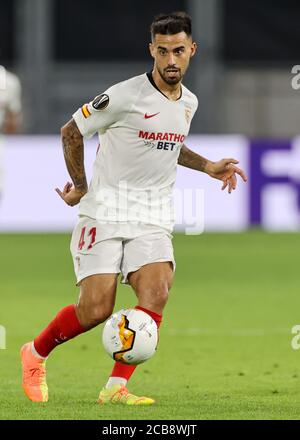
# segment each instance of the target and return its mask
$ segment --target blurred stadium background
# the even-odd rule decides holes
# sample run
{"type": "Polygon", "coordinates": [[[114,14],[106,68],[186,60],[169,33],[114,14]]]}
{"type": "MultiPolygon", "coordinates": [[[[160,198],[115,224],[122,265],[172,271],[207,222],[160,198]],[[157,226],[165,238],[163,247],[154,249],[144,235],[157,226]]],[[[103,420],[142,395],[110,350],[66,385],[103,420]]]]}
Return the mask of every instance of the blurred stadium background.
{"type": "MultiPolygon", "coordinates": [[[[291,349],[291,328],[300,322],[299,306],[300,152],[299,116],[300,112],[300,88],[292,88],[293,66],[300,64],[300,3],[296,0],[166,0],[143,2],[137,0],[101,2],[97,0],[0,0],[0,63],[18,75],[22,85],[23,124],[18,135],[2,136],[2,197],[0,203],[0,250],[1,294],[0,323],[6,330],[6,350],[0,350],[1,387],[0,418],[87,418],[92,417],[125,418],[299,418],[299,353],[291,349]],[[101,359],[97,329],[60,349],[51,361],[53,400],[47,411],[32,409],[22,396],[19,385],[18,347],[28,340],[64,305],[76,300],[71,258],[68,252],[69,234],[76,222],[77,208],[70,209],[55,195],[54,188],[63,185],[68,178],[59,139],[60,128],[77,108],[113,84],[151,69],[152,61],[148,53],[149,27],[154,14],[185,9],[193,18],[193,37],[200,46],[184,82],[199,97],[199,107],[186,145],[213,160],[225,157],[236,157],[249,176],[249,182],[230,196],[220,191],[220,185],[204,176],[181,168],[178,172],[177,188],[204,189],[204,206],[205,234],[190,238],[176,233],[175,244],[178,268],[162,334],[160,354],[131,383],[144,394],[144,386],[151,394],[154,373],[155,379],[154,393],[161,402],[159,407],[148,412],[123,413],[106,410],[100,416],[98,409],[87,409],[88,402],[94,398],[110,367],[109,359],[101,359]],[[168,357],[182,370],[191,371],[188,377],[169,378],[168,357]],[[74,394],[76,410],[65,408],[71,397],[65,389],[74,389],[74,377],[79,382],[74,394]],[[63,382],[56,370],[64,369],[67,361],[68,369],[63,382]],[[85,356],[88,376],[80,364],[80,356],[85,356]],[[185,399],[179,392],[190,388],[185,399]],[[98,371],[104,365],[100,381],[98,371]]],[[[89,178],[98,142],[95,137],[86,146],[86,167],[89,178]]],[[[132,305],[133,299],[122,286],[117,306],[132,305]]],[[[176,231],[190,225],[188,216],[176,231]]]]}

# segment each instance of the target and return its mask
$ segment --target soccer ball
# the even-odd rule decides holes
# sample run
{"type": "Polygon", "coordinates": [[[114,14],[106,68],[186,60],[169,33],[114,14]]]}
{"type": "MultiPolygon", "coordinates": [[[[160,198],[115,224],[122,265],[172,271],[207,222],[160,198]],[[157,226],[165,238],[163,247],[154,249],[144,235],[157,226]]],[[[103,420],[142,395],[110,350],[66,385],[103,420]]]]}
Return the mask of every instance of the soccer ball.
{"type": "Polygon", "coordinates": [[[105,350],[114,360],[126,364],[131,364],[136,365],[144,362],[153,356],[156,350],[158,339],[158,330],[155,321],[146,313],[137,309],[122,309],[111,316],[106,322],[103,330],[102,339],[105,350]]]}

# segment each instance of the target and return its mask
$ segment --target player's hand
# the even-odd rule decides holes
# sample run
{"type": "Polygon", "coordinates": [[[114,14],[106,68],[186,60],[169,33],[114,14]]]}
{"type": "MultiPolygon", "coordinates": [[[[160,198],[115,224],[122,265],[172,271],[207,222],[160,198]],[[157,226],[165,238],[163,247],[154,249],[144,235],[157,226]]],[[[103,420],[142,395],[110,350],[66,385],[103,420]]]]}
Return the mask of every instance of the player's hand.
{"type": "Polygon", "coordinates": [[[68,182],[67,182],[62,191],[58,188],[55,188],[55,190],[58,194],[64,201],[64,202],[70,206],[74,206],[78,204],[83,196],[87,193],[84,191],[74,187],[72,183],[68,182]]]}
{"type": "Polygon", "coordinates": [[[225,190],[227,186],[229,195],[237,186],[237,174],[241,177],[244,182],[247,182],[247,177],[243,170],[235,165],[239,163],[237,160],[230,158],[232,159],[223,159],[217,162],[213,162],[208,165],[207,173],[212,177],[222,181],[223,183],[222,190],[225,190]]]}

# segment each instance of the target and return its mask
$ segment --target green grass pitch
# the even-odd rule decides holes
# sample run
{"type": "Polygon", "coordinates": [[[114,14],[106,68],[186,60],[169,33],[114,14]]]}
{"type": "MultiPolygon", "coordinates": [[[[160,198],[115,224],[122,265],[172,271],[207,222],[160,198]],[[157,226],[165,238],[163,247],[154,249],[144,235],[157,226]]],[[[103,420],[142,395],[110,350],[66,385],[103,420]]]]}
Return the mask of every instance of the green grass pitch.
{"type": "MultiPolygon", "coordinates": [[[[158,351],[153,359],[138,367],[128,387],[134,393],[148,395],[157,399],[154,407],[97,406],[96,399],[100,389],[106,381],[113,363],[103,350],[100,337],[101,326],[57,348],[47,362],[50,399],[47,404],[35,404],[27,400],[20,386],[19,348],[25,342],[31,340],[62,307],[76,301],[78,292],[75,286],[71,257],[69,253],[69,235],[0,235],[1,250],[0,254],[1,290],[0,324],[7,330],[7,349],[0,349],[0,419],[148,419],[300,419],[300,351],[291,349],[292,327],[300,322],[300,271],[299,267],[300,234],[267,234],[260,231],[251,231],[244,234],[204,234],[197,237],[178,235],[173,238],[177,263],[175,280],[165,312],[158,351]]],[[[136,305],[135,296],[129,287],[119,286],[116,309],[136,305]]]]}

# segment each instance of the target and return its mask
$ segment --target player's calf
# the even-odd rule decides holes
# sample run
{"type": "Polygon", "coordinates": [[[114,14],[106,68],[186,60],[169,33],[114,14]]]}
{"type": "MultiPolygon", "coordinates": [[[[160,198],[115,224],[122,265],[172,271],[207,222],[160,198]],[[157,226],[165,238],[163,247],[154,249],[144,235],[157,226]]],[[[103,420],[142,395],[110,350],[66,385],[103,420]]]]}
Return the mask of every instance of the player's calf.
{"type": "Polygon", "coordinates": [[[83,305],[79,302],[77,306],[77,315],[82,326],[87,330],[89,330],[104,322],[113,312],[113,308],[110,304],[100,303],[95,302],[95,303],[91,302],[87,305],[83,305]]]}

